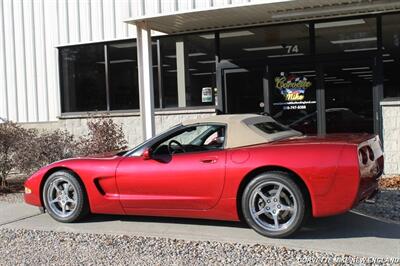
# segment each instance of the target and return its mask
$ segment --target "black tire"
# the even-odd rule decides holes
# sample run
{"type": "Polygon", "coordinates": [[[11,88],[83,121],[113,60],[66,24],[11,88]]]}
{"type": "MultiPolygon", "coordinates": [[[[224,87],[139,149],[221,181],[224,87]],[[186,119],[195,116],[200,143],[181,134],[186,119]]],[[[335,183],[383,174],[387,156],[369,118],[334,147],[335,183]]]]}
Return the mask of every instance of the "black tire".
{"type": "Polygon", "coordinates": [[[266,172],[261,174],[260,174],[250,181],[244,190],[241,201],[242,209],[244,218],[250,227],[260,234],[272,238],[283,238],[291,235],[297,231],[302,225],[307,215],[305,197],[298,184],[297,184],[291,179],[287,173],[281,172],[266,172]],[[273,186],[275,190],[275,186],[270,184],[282,184],[285,198],[295,199],[296,204],[293,205],[292,209],[297,211],[287,211],[286,213],[281,209],[283,205],[279,205],[280,200],[272,207],[268,207],[266,201],[263,200],[268,199],[269,204],[273,204],[272,200],[276,196],[273,196],[262,198],[257,191],[261,187],[264,189],[273,186]],[[282,225],[282,229],[275,229],[265,228],[269,226],[269,222],[276,224],[272,219],[272,209],[278,218],[280,213],[282,210],[282,214],[287,216],[291,215],[286,228],[282,225]],[[256,201],[258,202],[256,211],[264,211],[266,213],[258,214],[252,214],[250,209],[256,201]],[[267,207],[270,211],[266,211],[267,207]],[[279,211],[276,207],[279,206],[279,211]],[[266,187],[263,188],[264,184],[266,187]]]}
{"type": "MultiPolygon", "coordinates": [[[[42,195],[45,208],[51,217],[56,220],[60,222],[66,223],[70,223],[78,221],[84,217],[89,213],[89,207],[86,193],[84,187],[74,174],[70,172],[65,170],[61,170],[51,174],[44,184],[43,191],[42,195]],[[56,212],[58,208],[62,209],[60,202],[53,204],[49,202],[49,197],[54,197],[51,186],[54,187],[55,182],[62,182],[69,183],[73,186],[73,191],[71,192],[76,203],[70,203],[75,208],[69,212],[68,216],[63,217],[56,212]]],[[[62,210],[59,211],[62,212],[62,210]]]]}

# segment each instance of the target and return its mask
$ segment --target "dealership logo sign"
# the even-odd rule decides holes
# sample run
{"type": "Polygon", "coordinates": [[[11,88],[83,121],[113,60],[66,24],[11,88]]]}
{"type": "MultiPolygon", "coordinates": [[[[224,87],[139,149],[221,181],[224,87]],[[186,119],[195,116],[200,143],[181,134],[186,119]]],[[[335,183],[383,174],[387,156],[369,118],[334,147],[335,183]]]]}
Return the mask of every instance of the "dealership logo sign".
{"type": "Polygon", "coordinates": [[[284,97],[285,101],[297,102],[298,101],[303,101],[305,96],[305,91],[312,86],[312,83],[305,77],[299,77],[295,75],[292,75],[286,76],[284,72],[282,72],[279,77],[275,77],[275,86],[280,92],[280,94],[284,97]]]}

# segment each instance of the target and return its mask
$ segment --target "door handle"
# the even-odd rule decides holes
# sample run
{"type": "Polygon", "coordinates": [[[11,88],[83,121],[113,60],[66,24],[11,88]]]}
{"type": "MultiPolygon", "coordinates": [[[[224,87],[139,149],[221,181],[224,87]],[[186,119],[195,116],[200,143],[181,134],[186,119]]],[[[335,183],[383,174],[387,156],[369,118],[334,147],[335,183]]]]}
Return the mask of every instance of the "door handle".
{"type": "Polygon", "coordinates": [[[216,163],[218,159],[217,157],[211,157],[209,158],[201,159],[200,162],[210,164],[216,163]]]}

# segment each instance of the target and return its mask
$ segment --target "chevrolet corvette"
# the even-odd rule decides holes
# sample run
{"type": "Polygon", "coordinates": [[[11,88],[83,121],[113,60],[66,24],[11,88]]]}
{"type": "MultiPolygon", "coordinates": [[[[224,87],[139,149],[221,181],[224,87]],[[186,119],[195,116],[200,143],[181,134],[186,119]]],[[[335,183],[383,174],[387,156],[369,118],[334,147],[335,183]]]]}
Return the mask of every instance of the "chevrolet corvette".
{"type": "Polygon", "coordinates": [[[219,115],[193,121],[184,122],[130,150],[114,154],[69,159],[56,162],[44,167],[36,172],[25,183],[25,202],[46,210],[51,217],[60,222],[73,222],[83,218],[89,213],[181,217],[235,221],[243,220],[258,233],[270,237],[286,237],[297,231],[308,217],[323,217],[347,212],[360,202],[374,198],[378,188],[377,182],[383,171],[383,154],[378,136],[367,134],[341,134],[317,136],[308,136],[280,124],[270,117],[250,114],[236,115],[219,115]]]}

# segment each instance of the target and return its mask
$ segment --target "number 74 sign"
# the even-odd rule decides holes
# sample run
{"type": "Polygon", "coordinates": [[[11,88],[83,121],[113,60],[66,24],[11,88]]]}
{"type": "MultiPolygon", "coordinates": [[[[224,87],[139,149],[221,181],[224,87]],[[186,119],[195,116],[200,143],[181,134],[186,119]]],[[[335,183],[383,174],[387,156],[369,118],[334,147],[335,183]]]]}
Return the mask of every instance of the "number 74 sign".
{"type": "Polygon", "coordinates": [[[287,54],[298,53],[299,53],[299,49],[298,45],[286,45],[285,47],[287,50],[287,54]]]}

